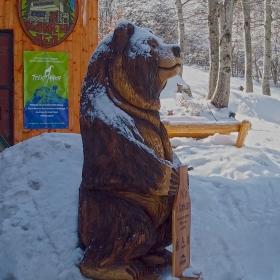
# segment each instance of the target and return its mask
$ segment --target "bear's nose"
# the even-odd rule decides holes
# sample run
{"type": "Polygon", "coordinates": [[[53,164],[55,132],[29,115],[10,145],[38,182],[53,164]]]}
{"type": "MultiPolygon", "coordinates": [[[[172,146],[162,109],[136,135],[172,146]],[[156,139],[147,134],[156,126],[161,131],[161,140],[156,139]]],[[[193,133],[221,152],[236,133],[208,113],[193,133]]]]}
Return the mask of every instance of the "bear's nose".
{"type": "Polygon", "coordinates": [[[175,56],[180,58],[180,47],[178,46],[174,46],[173,48],[173,52],[175,56]]]}

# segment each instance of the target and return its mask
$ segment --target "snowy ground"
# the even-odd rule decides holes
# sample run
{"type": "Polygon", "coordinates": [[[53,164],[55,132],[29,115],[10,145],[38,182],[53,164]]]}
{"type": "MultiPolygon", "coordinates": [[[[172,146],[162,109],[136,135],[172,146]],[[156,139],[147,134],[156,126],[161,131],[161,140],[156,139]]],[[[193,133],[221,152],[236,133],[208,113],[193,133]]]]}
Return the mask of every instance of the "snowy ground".
{"type": "MultiPolygon", "coordinates": [[[[197,141],[185,138],[175,138],[171,140],[175,151],[183,163],[194,166],[194,170],[190,172],[190,192],[192,204],[191,253],[192,266],[202,271],[205,280],[280,280],[280,274],[280,130],[280,90],[272,88],[272,97],[262,96],[260,84],[254,83],[254,94],[246,94],[238,89],[240,85],[244,87],[244,80],[233,77],[229,109],[216,110],[203,98],[207,91],[208,73],[195,67],[184,67],[184,78],[192,90],[196,106],[186,108],[177,106],[174,98],[177,79],[168,84],[162,95],[162,113],[169,111],[183,118],[202,110],[201,117],[214,121],[229,120],[229,111],[235,112],[237,120],[248,119],[252,124],[252,129],[246,139],[244,148],[239,149],[233,146],[237,135],[224,136],[218,135],[197,141]]],[[[83,280],[77,265],[82,254],[77,245],[77,216],[78,190],[81,179],[81,171],[83,158],[80,134],[59,134],[51,133],[30,139],[14,146],[0,153],[0,280],[83,280]]],[[[170,279],[169,275],[162,279],[170,279]]]]}

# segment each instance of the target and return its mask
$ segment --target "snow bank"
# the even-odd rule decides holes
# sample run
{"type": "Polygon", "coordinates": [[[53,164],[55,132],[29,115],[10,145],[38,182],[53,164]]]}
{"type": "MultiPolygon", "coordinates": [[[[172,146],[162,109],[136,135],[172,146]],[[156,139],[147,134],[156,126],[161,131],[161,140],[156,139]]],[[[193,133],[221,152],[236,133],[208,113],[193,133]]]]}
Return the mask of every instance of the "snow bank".
{"type": "Polygon", "coordinates": [[[78,242],[77,231],[78,190],[81,179],[81,169],[83,161],[81,137],[76,134],[50,133],[33,138],[9,148],[0,153],[0,274],[0,279],[18,279],[22,280],[49,279],[71,279],[75,280],[82,279],[79,270],[76,266],[81,258],[81,252],[77,247],[78,242]]]}

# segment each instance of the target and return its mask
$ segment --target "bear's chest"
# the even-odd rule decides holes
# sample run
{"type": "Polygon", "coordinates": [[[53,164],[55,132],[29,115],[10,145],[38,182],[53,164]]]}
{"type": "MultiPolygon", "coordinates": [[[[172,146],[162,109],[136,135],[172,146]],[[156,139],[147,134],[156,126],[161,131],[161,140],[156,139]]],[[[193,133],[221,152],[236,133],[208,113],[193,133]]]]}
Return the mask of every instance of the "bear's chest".
{"type": "Polygon", "coordinates": [[[146,145],[155,152],[156,155],[161,158],[165,158],[164,150],[164,144],[159,134],[156,130],[151,127],[147,125],[138,125],[138,129],[140,133],[143,138],[146,145]]]}

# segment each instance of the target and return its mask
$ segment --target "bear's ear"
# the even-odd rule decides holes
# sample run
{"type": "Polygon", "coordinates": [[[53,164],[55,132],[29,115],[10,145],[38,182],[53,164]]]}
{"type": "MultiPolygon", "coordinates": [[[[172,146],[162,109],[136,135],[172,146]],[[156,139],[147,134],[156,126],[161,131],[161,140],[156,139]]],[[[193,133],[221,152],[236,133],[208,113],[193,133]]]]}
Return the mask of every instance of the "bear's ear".
{"type": "Polygon", "coordinates": [[[120,52],[121,52],[133,34],[134,32],[134,26],[132,23],[126,22],[123,24],[119,24],[119,26],[115,29],[112,41],[113,41],[115,51],[120,52]]]}

